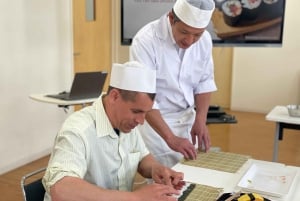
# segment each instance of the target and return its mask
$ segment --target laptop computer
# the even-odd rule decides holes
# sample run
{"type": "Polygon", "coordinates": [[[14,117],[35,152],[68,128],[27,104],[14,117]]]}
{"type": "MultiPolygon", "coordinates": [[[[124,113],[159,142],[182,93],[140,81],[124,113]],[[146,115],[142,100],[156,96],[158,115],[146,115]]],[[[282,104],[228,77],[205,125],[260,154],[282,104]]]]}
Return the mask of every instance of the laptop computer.
{"type": "Polygon", "coordinates": [[[75,73],[74,79],[71,88],[69,92],[64,91],[58,94],[51,94],[45,96],[64,100],[73,100],[84,99],[95,98],[99,97],[103,89],[104,84],[107,76],[107,72],[104,72],[98,71],[96,72],[81,72],[75,73]]]}

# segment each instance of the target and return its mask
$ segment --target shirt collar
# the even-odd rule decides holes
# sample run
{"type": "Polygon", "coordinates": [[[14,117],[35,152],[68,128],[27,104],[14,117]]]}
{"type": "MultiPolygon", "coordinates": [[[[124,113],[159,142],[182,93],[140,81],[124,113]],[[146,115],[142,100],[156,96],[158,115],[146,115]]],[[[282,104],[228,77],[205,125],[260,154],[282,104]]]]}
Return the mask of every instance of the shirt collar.
{"type": "Polygon", "coordinates": [[[166,17],[167,21],[166,19],[167,23],[166,21],[167,25],[168,35],[169,35],[171,39],[173,44],[176,46],[177,46],[176,42],[173,35],[171,24],[169,18],[169,16],[166,17]]]}
{"type": "Polygon", "coordinates": [[[104,96],[100,96],[93,104],[93,105],[95,108],[96,113],[95,116],[96,116],[95,121],[97,133],[98,138],[99,137],[110,136],[113,138],[118,138],[118,136],[115,132],[107,115],[104,108],[102,98],[104,96]]]}
{"type": "Polygon", "coordinates": [[[168,14],[166,14],[162,16],[161,17],[158,21],[158,24],[154,26],[158,26],[155,29],[156,36],[162,40],[168,41],[166,40],[168,40],[173,43],[175,43],[175,41],[172,34],[171,26],[169,21],[168,14]]]}

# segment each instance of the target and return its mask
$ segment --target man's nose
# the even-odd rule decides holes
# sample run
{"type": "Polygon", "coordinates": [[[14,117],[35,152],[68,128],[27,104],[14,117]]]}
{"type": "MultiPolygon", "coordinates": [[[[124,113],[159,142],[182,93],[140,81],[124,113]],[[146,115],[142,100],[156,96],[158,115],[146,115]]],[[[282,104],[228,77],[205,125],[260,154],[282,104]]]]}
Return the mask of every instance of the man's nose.
{"type": "Polygon", "coordinates": [[[193,42],[194,44],[195,38],[192,34],[188,34],[185,39],[185,42],[189,45],[191,45],[193,42]]]}
{"type": "Polygon", "coordinates": [[[137,123],[142,124],[144,123],[145,118],[145,114],[141,114],[137,115],[137,116],[135,120],[137,123]]]}

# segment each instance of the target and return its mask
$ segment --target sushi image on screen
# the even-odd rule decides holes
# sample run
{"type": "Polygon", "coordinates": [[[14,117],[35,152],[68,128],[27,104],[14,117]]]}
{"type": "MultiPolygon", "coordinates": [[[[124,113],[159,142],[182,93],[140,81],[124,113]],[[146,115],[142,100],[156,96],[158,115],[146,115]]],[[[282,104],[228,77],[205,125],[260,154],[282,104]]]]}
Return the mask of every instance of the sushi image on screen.
{"type": "Polygon", "coordinates": [[[242,5],[243,9],[243,10],[242,14],[244,19],[254,20],[255,19],[259,16],[261,9],[262,0],[241,0],[242,5]]]}
{"type": "Polygon", "coordinates": [[[284,0],[222,0],[215,0],[216,3],[222,3],[221,9],[218,9],[223,13],[224,22],[228,25],[234,27],[238,27],[247,26],[263,22],[277,18],[282,16],[283,8],[283,4],[284,0]]]}
{"type": "Polygon", "coordinates": [[[227,0],[229,1],[225,1],[222,5],[222,10],[225,23],[231,26],[233,26],[237,24],[241,16],[242,10],[242,6],[240,1],[238,0],[227,0]]]}

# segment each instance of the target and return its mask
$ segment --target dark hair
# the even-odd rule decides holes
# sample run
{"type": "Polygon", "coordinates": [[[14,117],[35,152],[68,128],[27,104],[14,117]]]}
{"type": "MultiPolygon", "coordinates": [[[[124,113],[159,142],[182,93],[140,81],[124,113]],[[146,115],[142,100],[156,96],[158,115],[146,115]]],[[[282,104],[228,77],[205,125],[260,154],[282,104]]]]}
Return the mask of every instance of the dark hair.
{"type": "Polygon", "coordinates": [[[173,15],[173,21],[174,23],[179,22],[181,21],[179,17],[175,14],[174,9],[171,10],[173,11],[171,11],[173,15]]]}
{"type": "MultiPolygon", "coordinates": [[[[112,89],[116,89],[120,92],[121,96],[124,101],[129,101],[134,102],[135,100],[136,95],[142,92],[131,91],[117,88],[110,86],[109,87],[107,93],[108,94],[112,89]]],[[[146,93],[151,100],[153,101],[155,97],[156,94],[154,93],[146,93]]]]}

